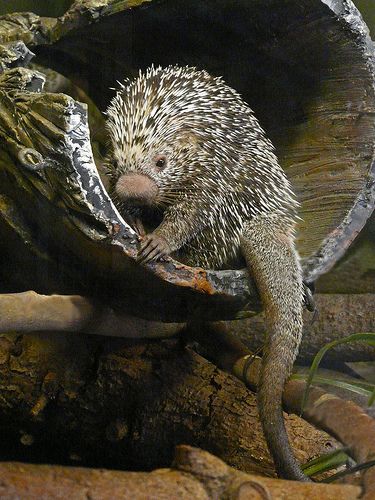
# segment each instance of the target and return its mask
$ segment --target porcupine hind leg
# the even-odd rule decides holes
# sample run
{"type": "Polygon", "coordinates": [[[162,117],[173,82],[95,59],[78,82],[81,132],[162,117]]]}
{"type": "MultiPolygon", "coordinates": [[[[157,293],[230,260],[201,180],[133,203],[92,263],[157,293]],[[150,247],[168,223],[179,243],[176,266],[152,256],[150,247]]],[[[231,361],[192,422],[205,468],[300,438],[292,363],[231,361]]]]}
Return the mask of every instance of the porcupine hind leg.
{"type": "Polygon", "coordinates": [[[303,474],[290,446],[284,422],[282,410],[282,395],[285,383],[290,375],[300,345],[303,324],[302,313],[304,298],[304,289],[298,255],[294,246],[294,235],[290,224],[273,215],[267,216],[262,215],[246,223],[241,241],[241,250],[249,268],[256,281],[264,307],[267,332],[258,389],[258,405],[260,418],[267,443],[275,464],[277,472],[282,478],[304,481],[308,481],[307,477],[303,474]]]}

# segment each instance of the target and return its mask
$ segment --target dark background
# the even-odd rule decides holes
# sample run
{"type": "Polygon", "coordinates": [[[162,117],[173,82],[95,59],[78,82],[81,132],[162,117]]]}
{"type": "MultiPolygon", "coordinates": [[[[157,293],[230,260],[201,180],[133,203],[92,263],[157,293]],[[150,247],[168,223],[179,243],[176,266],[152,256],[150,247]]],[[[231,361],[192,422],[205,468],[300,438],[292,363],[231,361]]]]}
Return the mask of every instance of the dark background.
{"type": "MultiPolygon", "coordinates": [[[[0,7],[0,14],[4,14],[12,12],[23,11],[30,11],[40,15],[54,17],[62,15],[74,1],[70,0],[2,0],[0,7]]],[[[375,4],[374,0],[354,0],[354,4],[358,7],[370,29],[373,39],[375,36],[375,4]]]]}

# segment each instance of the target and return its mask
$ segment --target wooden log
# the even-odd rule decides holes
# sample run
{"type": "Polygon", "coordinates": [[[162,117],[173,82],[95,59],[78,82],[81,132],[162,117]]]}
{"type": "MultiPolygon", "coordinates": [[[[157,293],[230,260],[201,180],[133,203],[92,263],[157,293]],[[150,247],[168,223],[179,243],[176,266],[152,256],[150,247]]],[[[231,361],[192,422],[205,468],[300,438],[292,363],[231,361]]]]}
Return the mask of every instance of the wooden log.
{"type": "Polygon", "coordinates": [[[0,294],[0,333],[11,331],[22,333],[49,331],[62,332],[80,332],[89,334],[132,339],[144,339],[148,338],[161,339],[176,336],[184,325],[180,323],[164,323],[145,320],[124,314],[87,298],[76,295],[41,295],[31,291],[17,294],[0,294]]]}
{"type": "MultiPolygon", "coordinates": [[[[223,372],[176,340],[142,342],[62,333],[21,335],[14,333],[0,336],[0,422],[3,437],[0,443],[0,453],[3,459],[102,466],[138,470],[169,466],[175,445],[183,443],[201,447],[210,451],[240,470],[274,476],[273,464],[266,447],[257,412],[256,397],[235,377],[223,372]]],[[[285,421],[297,458],[302,462],[337,447],[337,442],[295,415],[288,415],[285,421]]]]}
{"type": "MultiPolygon", "coordinates": [[[[375,332],[375,318],[374,314],[375,304],[375,294],[346,294],[315,294],[316,314],[306,311],[304,319],[304,332],[299,357],[299,362],[309,364],[322,346],[333,341],[356,333],[375,332]]],[[[239,321],[228,322],[227,325],[230,332],[245,343],[251,349],[256,351],[263,345],[265,332],[264,316],[262,314],[255,317],[239,321]]],[[[325,366],[332,366],[332,363],[342,363],[346,361],[356,361],[375,360],[375,347],[361,342],[345,344],[328,351],[324,359],[325,366]]]]}
{"type": "MultiPolygon", "coordinates": [[[[127,468],[165,466],[171,457],[171,446],[180,442],[203,446],[242,470],[270,474],[272,470],[258,421],[254,396],[233,378],[221,372],[194,352],[182,350],[177,341],[170,341],[161,345],[112,341],[58,334],[30,335],[8,334],[0,337],[0,405],[3,415],[2,426],[7,437],[0,446],[0,452],[8,458],[66,462],[70,461],[109,467],[115,464],[127,468]]],[[[338,437],[358,462],[370,460],[375,448],[375,422],[357,406],[319,389],[313,389],[303,416],[338,437]]],[[[211,336],[204,331],[203,343],[215,361],[252,387],[256,387],[260,361],[257,357],[245,371],[246,358],[251,354],[244,346],[228,345],[226,336],[222,338],[224,348],[213,353],[211,336]]],[[[313,429],[295,415],[287,417],[288,430],[297,455],[301,461],[336,447],[335,441],[313,429]]],[[[292,380],[287,384],[284,396],[285,408],[294,413],[300,412],[304,383],[292,380]]],[[[70,309],[79,298],[70,298],[64,307],[70,309]]],[[[54,297],[46,297],[53,309],[54,297]]],[[[370,489],[373,485],[371,478],[365,482],[370,489]]],[[[215,346],[221,341],[216,332],[215,346]]]]}
{"type": "MultiPolygon", "coordinates": [[[[283,399],[284,406],[289,411],[302,414],[310,423],[317,424],[319,428],[326,430],[341,441],[349,454],[360,464],[372,462],[375,455],[375,420],[363,407],[356,404],[348,398],[343,399],[336,394],[328,394],[323,388],[311,387],[307,398],[304,403],[304,396],[306,388],[306,381],[296,380],[292,377],[287,383],[284,390],[283,399]]],[[[256,387],[258,383],[261,363],[261,359],[246,348],[246,346],[233,337],[222,322],[221,329],[213,328],[210,323],[211,332],[205,332],[203,328],[199,325],[191,329],[190,336],[202,344],[216,364],[233,373],[250,387],[256,387]],[[212,346],[212,332],[215,335],[215,345],[212,346]]],[[[372,498],[375,490],[375,475],[374,468],[370,466],[364,469],[360,479],[365,491],[364,498],[368,499],[372,498]]]]}

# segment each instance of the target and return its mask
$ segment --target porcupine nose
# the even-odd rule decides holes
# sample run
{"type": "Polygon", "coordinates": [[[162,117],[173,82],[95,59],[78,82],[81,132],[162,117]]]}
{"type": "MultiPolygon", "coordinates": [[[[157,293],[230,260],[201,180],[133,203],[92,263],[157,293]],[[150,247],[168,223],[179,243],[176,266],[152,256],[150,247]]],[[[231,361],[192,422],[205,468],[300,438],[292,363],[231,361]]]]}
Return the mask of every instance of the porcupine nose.
{"type": "Polygon", "coordinates": [[[144,205],[152,205],[158,193],[158,188],[155,182],[149,177],[145,175],[136,173],[129,173],[121,176],[116,183],[115,190],[118,196],[122,201],[129,202],[133,204],[144,205]]]}

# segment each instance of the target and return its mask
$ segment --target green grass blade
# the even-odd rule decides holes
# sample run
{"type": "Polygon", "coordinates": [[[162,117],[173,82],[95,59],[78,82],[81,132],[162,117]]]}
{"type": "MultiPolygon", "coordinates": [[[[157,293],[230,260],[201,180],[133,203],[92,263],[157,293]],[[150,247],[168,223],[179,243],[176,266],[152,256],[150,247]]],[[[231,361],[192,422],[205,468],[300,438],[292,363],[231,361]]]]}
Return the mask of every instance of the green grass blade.
{"type": "Polygon", "coordinates": [[[322,455],[317,458],[310,461],[302,466],[302,469],[307,476],[313,476],[313,475],[327,471],[342,465],[346,463],[348,459],[348,456],[345,451],[347,449],[343,448],[344,449],[339,449],[327,454],[322,455]]]}
{"type": "Polygon", "coordinates": [[[343,471],[337,473],[321,481],[323,483],[330,483],[347,475],[352,474],[359,471],[370,468],[375,466],[375,460],[373,460],[364,463],[343,471]]]}
{"type": "Polygon", "coordinates": [[[359,341],[364,342],[370,345],[375,345],[375,333],[357,333],[349,336],[329,343],[322,347],[315,357],[310,368],[309,373],[307,380],[305,389],[303,395],[301,405],[301,413],[303,413],[308,397],[311,385],[314,378],[317,370],[321,361],[325,354],[328,350],[342,344],[359,341]]]}
{"type": "MultiPolygon", "coordinates": [[[[314,382],[318,384],[330,385],[364,396],[367,398],[371,398],[375,389],[375,385],[367,382],[358,381],[350,381],[338,379],[327,377],[323,377],[317,374],[314,378],[314,382]]],[[[308,376],[301,374],[296,374],[292,376],[293,379],[302,380],[306,380],[308,376]]]]}
{"type": "Polygon", "coordinates": [[[368,402],[368,406],[370,407],[374,404],[375,400],[375,386],[372,393],[372,394],[369,399],[368,402]]]}

